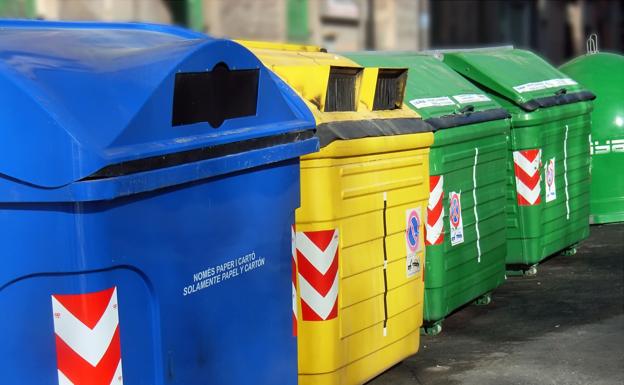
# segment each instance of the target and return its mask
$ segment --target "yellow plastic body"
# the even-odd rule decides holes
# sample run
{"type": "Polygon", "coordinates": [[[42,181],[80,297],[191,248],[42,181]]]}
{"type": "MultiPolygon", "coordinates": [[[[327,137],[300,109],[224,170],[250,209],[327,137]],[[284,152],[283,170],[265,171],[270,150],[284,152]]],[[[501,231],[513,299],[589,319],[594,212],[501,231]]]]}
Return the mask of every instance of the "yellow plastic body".
{"type": "MultiPolygon", "coordinates": [[[[296,230],[304,232],[338,228],[339,234],[339,268],[338,315],[336,319],[325,321],[305,321],[301,319],[301,304],[298,300],[298,329],[299,385],[342,385],[361,384],[418,351],[419,343],[419,330],[422,323],[424,250],[423,236],[418,254],[421,264],[420,272],[408,278],[406,272],[406,212],[415,207],[425,214],[429,192],[428,169],[428,154],[432,139],[430,135],[414,134],[401,136],[370,138],[334,142],[317,153],[301,161],[301,206],[296,212],[296,230]],[[384,336],[384,197],[386,205],[387,300],[388,320],[384,336]]],[[[422,220],[420,234],[424,231],[422,220]]]]}
{"type": "MultiPolygon", "coordinates": [[[[307,155],[301,159],[301,206],[296,212],[296,232],[310,232],[337,229],[339,234],[338,249],[338,309],[336,318],[319,321],[307,321],[302,318],[301,285],[297,281],[297,319],[299,376],[299,385],[353,385],[362,384],[419,350],[419,329],[422,324],[424,286],[423,277],[425,259],[424,226],[429,190],[429,148],[434,140],[431,133],[412,134],[334,141],[316,153],[307,155]],[[415,210],[420,213],[420,239],[416,257],[419,264],[418,271],[408,274],[406,241],[407,213],[415,210]]],[[[334,121],[353,121],[388,118],[419,117],[410,111],[403,108],[386,111],[371,111],[377,69],[364,68],[360,79],[357,112],[323,112],[330,66],[357,67],[355,63],[336,55],[325,53],[314,47],[243,42],[307,101],[319,124],[334,121]]]]}

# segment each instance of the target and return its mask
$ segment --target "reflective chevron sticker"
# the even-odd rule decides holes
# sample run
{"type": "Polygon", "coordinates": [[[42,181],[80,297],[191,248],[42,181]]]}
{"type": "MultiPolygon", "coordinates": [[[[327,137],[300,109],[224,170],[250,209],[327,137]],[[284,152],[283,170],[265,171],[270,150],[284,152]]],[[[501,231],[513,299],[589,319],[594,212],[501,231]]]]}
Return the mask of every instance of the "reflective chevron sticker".
{"type": "Polygon", "coordinates": [[[443,204],[443,176],[432,176],[430,178],[430,194],[427,208],[427,212],[425,244],[428,246],[442,244],[444,239],[443,224],[444,211],[443,204]]]}
{"type": "Polygon", "coordinates": [[[513,151],[517,197],[518,206],[529,206],[536,205],[541,203],[540,169],[541,161],[541,149],[533,149],[529,150],[513,151]]]}
{"type": "Polygon", "coordinates": [[[292,304],[293,333],[294,336],[297,336],[297,278],[296,249],[296,238],[295,227],[294,224],[291,228],[291,282],[292,304]]]}
{"type": "Polygon", "coordinates": [[[106,290],[91,293],[71,295],[51,295],[57,354],[57,365],[59,385],[123,385],[120,343],[117,293],[116,286],[106,290]]]}
{"type": "Polygon", "coordinates": [[[298,273],[302,312],[302,320],[309,321],[320,321],[333,319],[337,317],[338,301],[338,284],[339,280],[338,267],[338,250],[339,240],[338,229],[321,231],[297,232],[296,237],[297,269],[298,273]]]}

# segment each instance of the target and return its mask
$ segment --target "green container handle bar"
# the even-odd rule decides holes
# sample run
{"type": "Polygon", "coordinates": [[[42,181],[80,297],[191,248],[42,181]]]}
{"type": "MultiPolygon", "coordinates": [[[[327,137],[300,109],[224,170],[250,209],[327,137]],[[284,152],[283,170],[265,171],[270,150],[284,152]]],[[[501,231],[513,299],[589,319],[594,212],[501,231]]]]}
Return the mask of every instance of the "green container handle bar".
{"type": "Polygon", "coordinates": [[[599,52],[598,47],[598,39],[597,34],[593,33],[588,38],[586,42],[586,46],[587,54],[590,55],[595,54],[599,52]]]}

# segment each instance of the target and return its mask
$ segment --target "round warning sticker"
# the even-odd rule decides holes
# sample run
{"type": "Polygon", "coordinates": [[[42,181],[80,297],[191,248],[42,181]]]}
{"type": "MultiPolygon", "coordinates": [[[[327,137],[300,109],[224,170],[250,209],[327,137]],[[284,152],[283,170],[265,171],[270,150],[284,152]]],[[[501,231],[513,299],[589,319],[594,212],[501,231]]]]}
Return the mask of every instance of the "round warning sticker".
{"type": "Polygon", "coordinates": [[[554,162],[549,162],[547,166],[546,175],[546,180],[548,185],[552,186],[552,185],[554,181],[554,162]]]}
{"type": "Polygon", "coordinates": [[[408,214],[407,222],[406,237],[407,245],[410,251],[413,252],[417,251],[419,245],[420,227],[420,218],[419,213],[415,210],[411,210],[408,214]]]}
{"type": "Polygon", "coordinates": [[[555,173],[555,157],[548,160],[546,165],[544,166],[545,170],[545,194],[546,202],[552,201],[556,199],[555,173]]]}
{"type": "Polygon", "coordinates": [[[457,227],[460,225],[461,213],[459,195],[455,193],[451,195],[450,200],[450,216],[451,224],[453,227],[457,227]]]}
{"type": "Polygon", "coordinates": [[[451,245],[454,246],[464,242],[463,228],[461,208],[461,192],[450,192],[449,197],[449,207],[450,237],[451,245]]]}

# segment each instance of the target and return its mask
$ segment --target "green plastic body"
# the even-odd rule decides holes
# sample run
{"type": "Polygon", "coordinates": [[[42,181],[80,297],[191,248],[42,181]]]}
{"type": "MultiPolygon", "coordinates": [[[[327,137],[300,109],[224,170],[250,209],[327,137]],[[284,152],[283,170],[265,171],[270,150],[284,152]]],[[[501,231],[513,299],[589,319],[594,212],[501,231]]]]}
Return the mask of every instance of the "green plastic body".
{"type": "Polygon", "coordinates": [[[590,178],[589,167],[590,161],[589,144],[591,102],[582,102],[526,113],[515,106],[507,106],[512,114],[512,124],[510,146],[508,161],[507,207],[508,237],[507,264],[528,266],[536,264],[549,256],[574,245],[589,236],[589,210],[590,178]],[[541,193],[541,203],[533,206],[519,206],[517,200],[516,181],[514,175],[513,151],[530,149],[541,148],[542,158],[540,189],[541,193]],[[545,190],[544,164],[551,159],[555,159],[555,176],[554,180],[557,199],[546,203],[545,190]]]}
{"type": "Polygon", "coordinates": [[[590,89],[597,96],[591,118],[592,122],[591,135],[591,166],[590,223],[598,224],[624,221],[624,84],[624,56],[610,53],[596,53],[579,57],[563,65],[560,70],[590,89]]]}
{"type": "Polygon", "coordinates": [[[513,271],[517,266],[524,267],[537,264],[545,258],[578,243],[589,235],[590,150],[589,146],[591,101],[580,101],[538,108],[532,111],[518,107],[537,98],[552,97],[559,93],[573,93],[585,90],[531,52],[513,49],[492,50],[456,52],[444,54],[444,62],[479,86],[509,111],[512,117],[507,166],[507,263],[513,271]],[[523,150],[541,150],[539,190],[539,203],[524,205],[519,203],[518,182],[515,169],[514,152],[523,150]],[[557,198],[546,200],[546,164],[554,159],[554,189],[557,198]],[[563,86],[549,87],[545,81],[569,82],[563,86]],[[530,91],[528,85],[536,85],[530,91]]]}
{"type": "Polygon", "coordinates": [[[460,307],[501,285],[505,279],[506,243],[505,201],[507,136],[509,132],[509,121],[505,119],[440,130],[434,134],[434,142],[430,154],[430,175],[441,175],[444,179],[443,214],[444,240],[442,244],[426,246],[424,319],[429,322],[441,319],[460,307]],[[461,192],[461,207],[464,236],[464,242],[453,246],[450,239],[450,206],[449,195],[450,191],[461,192]],[[475,149],[478,149],[475,177],[476,185],[473,181],[473,168],[475,164],[475,149]],[[477,225],[479,236],[477,242],[477,225]]]}
{"type": "MultiPolygon", "coordinates": [[[[442,220],[443,226],[442,243],[426,245],[424,320],[429,324],[443,319],[455,310],[498,287],[505,281],[506,227],[505,212],[507,173],[507,143],[510,121],[500,117],[494,120],[435,130],[430,155],[430,173],[434,179],[439,176],[443,176],[442,220]],[[450,200],[448,195],[452,192],[460,192],[461,214],[464,234],[462,242],[452,246],[450,234],[450,200]]],[[[468,105],[472,106],[475,112],[490,111],[501,108],[497,102],[485,96],[482,91],[432,56],[407,54],[377,54],[364,53],[346,55],[362,65],[386,68],[407,68],[408,72],[404,101],[425,119],[436,118],[456,114],[468,105]],[[409,101],[446,97],[451,101],[444,105],[434,105],[418,108],[409,101]],[[478,95],[483,101],[463,103],[455,99],[457,95],[478,95]]]]}

